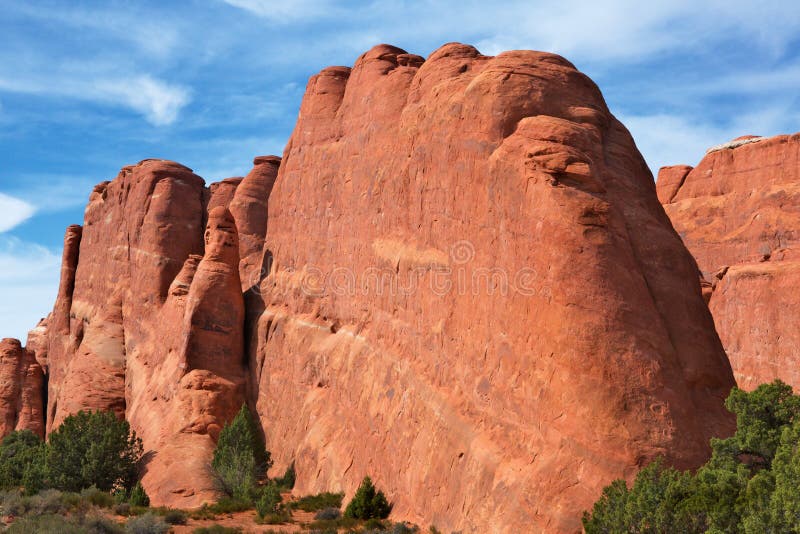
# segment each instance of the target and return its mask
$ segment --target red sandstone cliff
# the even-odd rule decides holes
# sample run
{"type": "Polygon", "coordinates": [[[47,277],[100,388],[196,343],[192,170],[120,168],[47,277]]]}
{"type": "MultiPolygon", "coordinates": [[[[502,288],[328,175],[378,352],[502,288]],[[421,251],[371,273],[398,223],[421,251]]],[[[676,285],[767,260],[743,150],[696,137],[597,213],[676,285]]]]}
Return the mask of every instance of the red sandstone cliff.
{"type": "Polygon", "coordinates": [[[619,475],[630,476],[646,461],[660,454],[684,468],[704,461],[710,436],[725,434],[731,426],[721,404],[734,381],[701,294],[695,265],[658,204],[652,177],[624,127],[610,114],[597,87],[563,58],[551,54],[516,51],[489,58],[466,45],[448,44],[424,60],[391,46],[377,46],[360,57],[353,68],[329,67],[311,79],[270,200],[266,247],[275,262],[260,288],[267,307],[259,323],[258,345],[250,360],[257,383],[257,409],[280,468],[295,459],[300,493],[341,487],[351,495],[362,476],[369,474],[394,497],[397,516],[467,532],[573,531],[603,485],[619,475]]]}
{"type": "MultiPolygon", "coordinates": [[[[370,474],[395,502],[395,517],[467,532],[573,531],[604,485],[662,454],[680,468],[704,462],[710,437],[727,434],[733,423],[721,405],[734,380],[701,293],[695,264],[659,206],[651,175],[627,131],[609,112],[597,87],[561,56],[522,50],[489,57],[466,45],[447,44],[425,59],[383,44],[360,56],[353,68],[332,67],[311,78],[285,158],[257,158],[249,175],[205,187],[202,179],[178,163],[150,160],[129,167],[93,191],[82,227],[71,227],[66,234],[61,286],[52,315],[31,334],[29,355],[48,369],[47,429],[78,409],[110,409],[127,418],[144,441],[147,457],[143,482],[154,503],[189,508],[216,497],[206,468],[219,430],[246,399],[257,411],[279,471],[295,460],[299,492],[345,490],[350,496],[364,475],[370,474]]],[[[20,376],[20,356],[12,356],[5,375],[20,376]]],[[[11,388],[3,403],[19,406],[19,388],[11,388]]]]}
{"type": "Polygon", "coordinates": [[[800,134],[762,138],[748,136],[711,149],[696,168],[683,166],[665,168],[660,171],[657,184],[660,199],[673,224],[696,259],[707,280],[713,284],[709,305],[719,334],[731,362],[738,385],[746,390],[779,377],[796,388],[800,388],[800,331],[797,326],[800,315],[800,166],[800,134]]]}

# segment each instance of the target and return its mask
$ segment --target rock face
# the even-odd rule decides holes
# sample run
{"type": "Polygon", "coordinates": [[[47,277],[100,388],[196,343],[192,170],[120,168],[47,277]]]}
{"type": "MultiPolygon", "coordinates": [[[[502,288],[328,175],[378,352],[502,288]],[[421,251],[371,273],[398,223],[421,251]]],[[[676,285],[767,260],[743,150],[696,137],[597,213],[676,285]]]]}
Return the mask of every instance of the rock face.
{"type": "Polygon", "coordinates": [[[694,256],[705,277],[713,287],[709,302],[717,330],[730,359],[738,385],[746,390],[779,377],[796,388],[800,388],[800,331],[796,328],[800,317],[800,162],[800,134],[764,138],[748,136],[711,149],[696,168],[681,166],[662,169],[657,182],[659,197],[674,226],[694,256]]]}
{"type": "Polygon", "coordinates": [[[67,229],[60,290],[52,314],[31,333],[28,351],[10,344],[0,375],[16,377],[0,395],[6,431],[17,426],[34,400],[15,384],[40,362],[49,378],[46,423],[49,432],[78,409],[111,410],[128,419],[147,449],[142,481],[154,504],[191,508],[218,496],[207,467],[220,429],[246,401],[257,412],[279,472],[295,461],[298,493],[344,490],[350,497],[367,474],[395,501],[394,517],[466,532],[574,532],[580,529],[580,516],[613,478],[633,476],[642,465],[661,454],[677,467],[695,467],[707,458],[709,438],[728,434],[733,422],[721,403],[735,382],[702,295],[697,268],[659,204],[651,176],[627,131],[609,112],[597,87],[561,56],[520,50],[489,58],[468,45],[447,44],[425,59],[384,44],[362,55],[353,68],[330,67],[311,78],[284,158],[259,157],[249,175],[206,186],[190,169],[173,162],[146,159],[93,191],[82,226],[67,229]]]}
{"type": "Polygon", "coordinates": [[[659,205],[651,176],[626,129],[610,114],[597,87],[563,58],[545,53],[516,51],[489,58],[467,45],[449,43],[424,60],[392,46],[377,46],[360,57],[353,68],[326,68],[310,81],[270,199],[265,255],[272,258],[271,272],[260,286],[266,308],[258,324],[258,345],[250,358],[258,409],[278,471],[296,461],[299,493],[343,489],[350,495],[367,473],[394,498],[396,516],[465,532],[578,531],[580,515],[614,477],[633,475],[645,462],[661,454],[680,467],[696,466],[706,458],[709,438],[732,429],[722,403],[734,380],[702,297],[696,267],[659,205]]]}
{"type": "MultiPolygon", "coordinates": [[[[60,290],[54,310],[46,327],[48,344],[36,352],[45,354],[50,375],[47,426],[51,431],[68,415],[79,410],[112,410],[127,418],[143,440],[148,459],[142,481],[154,504],[191,507],[218,497],[206,467],[218,432],[245,401],[244,332],[244,303],[241,289],[239,243],[235,220],[226,207],[232,202],[241,179],[230,179],[206,188],[202,179],[175,162],[148,160],[123,169],[115,180],[98,185],[90,198],[83,227],[69,227],[66,237],[60,290]]],[[[244,213],[266,220],[266,199],[261,214],[256,208],[244,213]]],[[[243,228],[255,224],[242,220],[243,228]]]]}
{"type": "Polygon", "coordinates": [[[43,397],[44,389],[44,378],[42,368],[36,361],[32,353],[25,350],[17,339],[6,339],[0,340],[0,438],[15,430],[29,430],[43,437],[44,431],[43,397]]]}

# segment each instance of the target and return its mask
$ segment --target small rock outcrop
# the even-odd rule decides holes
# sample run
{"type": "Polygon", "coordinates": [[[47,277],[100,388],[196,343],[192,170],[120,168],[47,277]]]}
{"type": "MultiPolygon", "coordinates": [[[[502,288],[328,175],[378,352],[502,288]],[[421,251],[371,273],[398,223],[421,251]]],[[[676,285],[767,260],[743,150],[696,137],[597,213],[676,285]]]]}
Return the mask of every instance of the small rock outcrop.
{"type": "Polygon", "coordinates": [[[797,327],[800,316],[800,275],[800,134],[767,137],[745,136],[711,149],[696,168],[682,166],[662,168],[657,181],[659,197],[674,226],[694,256],[705,278],[714,289],[709,296],[709,305],[720,337],[730,359],[738,385],[746,390],[778,378],[800,389],[800,331],[797,327]],[[685,174],[677,186],[675,176],[685,174]]]}
{"type": "Polygon", "coordinates": [[[19,340],[7,338],[0,341],[0,438],[16,430],[29,430],[44,438],[44,418],[43,409],[44,377],[42,368],[36,361],[34,355],[23,347],[19,340]]]}

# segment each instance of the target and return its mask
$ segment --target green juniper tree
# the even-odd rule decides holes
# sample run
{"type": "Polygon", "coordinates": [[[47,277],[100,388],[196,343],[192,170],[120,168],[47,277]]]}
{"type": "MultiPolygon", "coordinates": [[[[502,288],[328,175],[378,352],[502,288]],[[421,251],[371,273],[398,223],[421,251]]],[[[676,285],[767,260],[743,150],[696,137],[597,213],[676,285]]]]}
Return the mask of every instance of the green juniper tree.
{"type": "Polygon", "coordinates": [[[602,533],[651,533],[674,532],[697,533],[800,533],[800,405],[800,396],[794,395],[789,386],[778,380],[749,392],[734,388],[726,401],[726,408],[736,415],[737,429],[733,437],[711,440],[712,458],[694,474],[664,467],[662,461],[655,462],[641,471],[630,490],[622,479],[615,481],[605,489],[591,511],[584,514],[583,524],[587,534],[602,533]]]}
{"type": "Polygon", "coordinates": [[[345,511],[345,517],[359,519],[384,519],[390,514],[392,507],[388,502],[382,491],[377,491],[370,478],[367,475],[363,480],[345,511]]]}
{"type": "Polygon", "coordinates": [[[256,496],[259,480],[264,476],[272,464],[270,452],[266,450],[258,428],[246,405],[244,405],[232,421],[223,428],[219,437],[212,461],[212,466],[221,490],[234,498],[249,501],[253,500],[256,496]]]}
{"type": "Polygon", "coordinates": [[[47,446],[47,482],[50,487],[66,491],[78,491],[95,485],[99,490],[108,491],[119,488],[130,489],[136,483],[138,476],[138,464],[142,456],[143,450],[142,442],[131,429],[127,421],[118,419],[113,412],[87,412],[81,411],[74,415],[68,416],[58,428],[50,434],[47,446]]]}

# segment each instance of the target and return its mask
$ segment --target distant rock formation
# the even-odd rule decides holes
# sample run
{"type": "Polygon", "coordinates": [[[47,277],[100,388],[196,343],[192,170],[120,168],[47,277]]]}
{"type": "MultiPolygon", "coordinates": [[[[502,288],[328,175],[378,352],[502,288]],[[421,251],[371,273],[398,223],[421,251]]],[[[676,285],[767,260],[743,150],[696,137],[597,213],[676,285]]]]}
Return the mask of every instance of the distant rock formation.
{"type": "Polygon", "coordinates": [[[680,234],[713,289],[709,296],[709,303],[719,335],[730,359],[738,385],[746,390],[779,377],[797,390],[800,386],[800,287],[800,134],[767,137],[745,136],[711,149],[696,168],[681,166],[661,169],[657,183],[659,197],[675,228],[680,234]]]}
{"type": "Polygon", "coordinates": [[[43,407],[44,379],[42,367],[36,362],[33,354],[25,349],[18,340],[6,338],[0,341],[0,436],[4,436],[15,430],[29,430],[43,437],[44,433],[44,420],[43,407]]]}
{"type": "MultiPolygon", "coordinates": [[[[15,344],[4,376],[20,376],[20,361],[39,361],[48,374],[47,430],[78,409],[111,409],[129,420],[147,449],[143,483],[154,505],[195,507],[218,496],[207,468],[219,430],[245,401],[257,412],[278,472],[295,462],[298,493],[343,490],[351,497],[362,477],[369,474],[394,502],[394,517],[466,532],[578,531],[581,515],[615,477],[630,477],[657,455],[682,468],[695,467],[707,459],[709,438],[730,433],[733,421],[722,405],[734,379],[702,296],[697,267],[659,205],[652,177],[626,129],[610,114],[596,85],[561,56],[516,50],[491,58],[466,45],[451,42],[424,59],[387,44],[372,48],[352,68],[330,67],[311,78],[284,158],[258,157],[249,175],[206,186],[190,169],[173,162],[146,159],[93,191],[82,226],[67,230],[59,294],[52,314],[32,332],[26,357],[15,344]]],[[[20,387],[3,396],[7,431],[18,426],[20,387]]]]}

